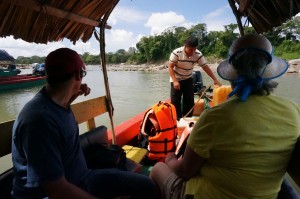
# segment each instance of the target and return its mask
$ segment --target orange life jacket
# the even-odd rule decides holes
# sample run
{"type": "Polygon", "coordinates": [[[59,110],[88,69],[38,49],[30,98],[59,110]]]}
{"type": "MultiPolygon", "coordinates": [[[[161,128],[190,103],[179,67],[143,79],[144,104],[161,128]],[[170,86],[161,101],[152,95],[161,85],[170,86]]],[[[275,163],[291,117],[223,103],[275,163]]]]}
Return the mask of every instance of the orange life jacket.
{"type": "Polygon", "coordinates": [[[141,133],[140,134],[140,140],[147,138],[146,146],[149,152],[147,157],[150,159],[160,159],[165,157],[169,153],[175,151],[175,145],[177,133],[177,122],[176,117],[177,119],[175,107],[173,104],[165,102],[159,102],[146,111],[140,129],[141,133]]]}

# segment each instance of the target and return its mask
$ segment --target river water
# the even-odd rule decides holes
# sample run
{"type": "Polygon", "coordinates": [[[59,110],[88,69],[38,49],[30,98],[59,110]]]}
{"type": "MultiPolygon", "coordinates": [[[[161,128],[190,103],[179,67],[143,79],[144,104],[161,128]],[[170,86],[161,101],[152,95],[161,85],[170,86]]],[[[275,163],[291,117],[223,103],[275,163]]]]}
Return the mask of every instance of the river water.
{"type": "MultiPolygon", "coordinates": [[[[145,110],[157,102],[169,98],[169,91],[170,87],[169,80],[169,76],[167,71],[144,72],[130,71],[108,71],[108,77],[114,109],[114,123],[116,125],[145,110]]],[[[40,89],[43,86],[38,86],[24,89],[19,89],[10,91],[0,92],[0,122],[11,120],[15,118],[26,102],[30,100],[40,89]]],[[[299,91],[300,85],[300,74],[286,74],[276,80],[279,84],[274,93],[290,99],[300,105],[300,95],[299,91]]],[[[105,90],[102,72],[98,66],[87,66],[87,76],[82,80],[90,86],[91,90],[91,94],[85,97],[81,96],[74,101],[77,102],[96,97],[105,95],[105,90]]],[[[202,73],[204,85],[209,85],[213,83],[207,75],[202,73]]],[[[100,121],[109,127],[108,116],[103,116],[100,121]]],[[[22,70],[23,75],[32,71],[30,70],[22,70]]],[[[224,84],[228,84],[228,81],[220,81],[224,84]]]]}
{"type": "MultiPolygon", "coordinates": [[[[114,109],[114,124],[116,125],[145,110],[159,101],[164,100],[169,98],[169,88],[170,90],[169,76],[167,71],[146,72],[115,71],[113,72],[108,71],[108,77],[114,109]]],[[[42,86],[28,88],[9,91],[4,92],[0,92],[0,122],[2,122],[14,119],[27,101],[28,101],[40,90],[42,86]]],[[[273,94],[288,98],[300,105],[300,95],[299,91],[300,85],[300,74],[287,74],[277,79],[279,83],[278,87],[273,94]]],[[[105,95],[105,90],[102,72],[98,66],[87,66],[87,76],[82,80],[90,86],[91,90],[91,94],[86,97],[81,96],[74,101],[77,102],[88,99],[105,95]]],[[[8,156],[0,160],[0,172],[11,166],[11,157],[8,156]]],[[[110,126],[108,114],[102,114],[104,115],[96,119],[96,124],[99,125],[103,124],[110,128],[110,126]]],[[[213,83],[207,75],[202,73],[204,85],[209,85],[213,83]]],[[[31,73],[31,70],[22,70],[23,74],[31,73]]],[[[82,132],[85,130],[85,125],[79,125],[82,132]]],[[[224,84],[228,84],[228,82],[220,80],[224,84]]]]}
{"type": "MultiPolygon", "coordinates": [[[[108,71],[108,77],[114,109],[114,122],[116,125],[143,111],[157,101],[167,99],[169,96],[169,86],[167,72],[136,72],[124,71],[112,72],[108,71]]],[[[0,122],[6,121],[14,119],[25,104],[27,102],[40,90],[42,86],[33,87],[24,89],[19,89],[10,91],[0,92],[0,122]]],[[[88,84],[91,89],[91,94],[85,97],[83,96],[78,97],[74,102],[77,102],[105,95],[105,90],[102,72],[98,66],[87,66],[87,76],[83,78],[83,82],[88,84]]],[[[26,74],[31,72],[31,70],[23,70],[22,73],[26,74]]],[[[107,123],[104,118],[104,123],[107,123]]]]}
{"type": "MultiPolygon", "coordinates": [[[[116,71],[112,72],[108,71],[108,77],[114,109],[114,124],[116,125],[145,110],[160,100],[164,100],[169,98],[169,76],[167,71],[145,72],[116,71]]],[[[11,120],[16,118],[17,115],[27,101],[28,101],[40,90],[42,86],[38,86],[36,87],[0,92],[0,122],[11,120]]],[[[276,80],[279,84],[274,94],[288,98],[300,105],[300,94],[299,90],[300,86],[300,74],[286,74],[276,80]]],[[[91,90],[91,94],[86,97],[80,96],[75,102],[82,101],[88,99],[105,95],[103,76],[98,66],[87,66],[87,76],[82,80],[90,86],[91,90]]],[[[0,173],[4,171],[12,166],[10,155],[0,159],[0,173]]],[[[97,125],[103,124],[110,128],[110,126],[108,114],[104,114],[95,120],[97,125]]],[[[213,83],[207,75],[202,73],[204,85],[209,85],[213,83]]],[[[31,70],[22,70],[23,74],[31,73],[31,70]]],[[[80,125],[81,131],[84,131],[85,125],[80,125]]],[[[227,84],[229,82],[220,80],[223,84],[227,84]]]]}

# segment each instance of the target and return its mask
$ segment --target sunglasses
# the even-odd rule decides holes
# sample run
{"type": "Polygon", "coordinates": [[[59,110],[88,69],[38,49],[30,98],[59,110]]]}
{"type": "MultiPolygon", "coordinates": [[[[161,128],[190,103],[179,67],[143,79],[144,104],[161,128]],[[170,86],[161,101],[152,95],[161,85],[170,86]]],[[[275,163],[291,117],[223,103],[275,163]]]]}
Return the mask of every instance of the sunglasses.
{"type": "Polygon", "coordinates": [[[87,73],[87,71],[83,70],[81,70],[80,73],[81,78],[85,77],[87,73]]]}

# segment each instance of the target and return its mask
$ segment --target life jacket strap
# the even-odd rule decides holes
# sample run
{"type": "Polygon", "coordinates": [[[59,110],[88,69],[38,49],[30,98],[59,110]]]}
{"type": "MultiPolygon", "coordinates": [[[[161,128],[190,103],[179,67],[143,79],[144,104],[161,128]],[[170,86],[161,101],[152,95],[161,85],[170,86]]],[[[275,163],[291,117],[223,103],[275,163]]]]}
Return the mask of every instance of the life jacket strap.
{"type": "Polygon", "coordinates": [[[172,152],[174,152],[174,150],[170,150],[158,151],[149,150],[149,153],[158,154],[166,154],[172,152]]]}
{"type": "Polygon", "coordinates": [[[169,128],[164,129],[156,130],[156,132],[163,132],[171,130],[177,128],[177,125],[174,126],[169,128]]]}
{"type": "Polygon", "coordinates": [[[154,151],[150,149],[149,152],[149,153],[156,154],[162,154],[162,153],[166,155],[166,154],[170,152],[174,152],[175,142],[176,139],[174,138],[175,139],[167,140],[169,139],[165,139],[162,141],[155,141],[149,140],[149,142],[154,143],[164,143],[164,149],[163,151],[159,151],[155,150],[154,151]],[[168,144],[169,142],[173,142],[174,143],[174,147],[168,150],[168,144]]]}
{"type": "Polygon", "coordinates": [[[173,142],[177,139],[174,137],[173,139],[169,140],[166,139],[161,141],[157,140],[148,140],[148,142],[155,143],[166,143],[173,142]]]}

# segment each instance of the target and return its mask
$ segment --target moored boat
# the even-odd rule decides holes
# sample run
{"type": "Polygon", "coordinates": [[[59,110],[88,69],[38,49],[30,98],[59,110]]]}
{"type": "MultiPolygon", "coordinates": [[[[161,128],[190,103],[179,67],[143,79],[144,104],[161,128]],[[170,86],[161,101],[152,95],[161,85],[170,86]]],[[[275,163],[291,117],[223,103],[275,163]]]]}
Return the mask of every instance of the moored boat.
{"type": "Polygon", "coordinates": [[[21,70],[20,69],[16,69],[16,66],[11,64],[6,67],[8,68],[0,68],[0,77],[8,77],[15,76],[21,73],[21,70]]]}
{"type": "MultiPolygon", "coordinates": [[[[140,125],[144,115],[144,111],[115,127],[113,124],[113,108],[111,100],[106,69],[104,44],[104,28],[107,28],[106,22],[110,14],[119,0],[107,1],[92,1],[86,5],[81,5],[79,1],[69,1],[69,4],[63,5],[60,1],[54,0],[46,2],[42,5],[33,0],[28,1],[8,1],[0,3],[0,12],[5,7],[11,7],[12,9],[3,10],[3,16],[8,15],[16,16],[19,13],[27,14],[31,16],[39,16],[38,18],[32,17],[33,21],[28,21],[28,26],[14,26],[21,28],[14,31],[3,24],[4,28],[0,30],[0,36],[6,36],[9,29],[9,33],[30,42],[44,43],[61,40],[61,38],[68,38],[75,43],[80,37],[83,41],[87,41],[93,34],[96,27],[100,27],[100,33],[98,36],[101,49],[101,64],[105,81],[106,95],[72,105],[73,110],[78,124],[86,122],[88,126],[88,130],[93,130],[97,128],[94,118],[104,113],[108,113],[111,120],[111,130],[103,132],[107,135],[109,143],[116,143],[121,146],[125,145],[135,147],[134,149],[139,150],[137,146],[137,137],[140,131],[140,125]],[[40,25],[39,31],[40,34],[36,34],[31,28],[36,26],[36,24],[40,25]],[[44,19],[53,23],[48,23],[44,26],[44,19]],[[91,12],[88,8],[93,8],[91,12]],[[55,24],[55,28],[50,27],[55,24]],[[45,31],[40,31],[42,27],[45,31]],[[25,33],[20,36],[20,32],[25,33]],[[55,20],[60,23],[54,23],[55,20]],[[51,31],[55,29],[59,31],[51,31]],[[87,8],[81,10],[80,8],[87,8]],[[91,13],[93,11],[98,13],[91,13]],[[79,6],[76,10],[76,6],[79,6]]],[[[270,9],[261,12],[261,7],[270,7],[270,2],[264,0],[265,6],[262,1],[248,7],[250,1],[236,1],[230,0],[231,5],[233,3],[241,4],[240,12],[244,12],[249,14],[250,21],[259,33],[278,25],[278,19],[274,24],[272,17],[278,18],[277,11],[270,9]],[[247,9],[255,9],[248,13],[247,9]]],[[[11,133],[13,121],[8,121],[0,124],[1,133],[0,144],[0,157],[11,154],[11,133]]],[[[9,198],[13,173],[10,167],[7,172],[3,172],[0,176],[0,187],[1,189],[0,198],[9,198]]],[[[296,159],[292,159],[289,173],[299,186],[299,161],[296,159]]],[[[295,1],[293,13],[283,12],[285,16],[280,16],[280,20],[284,20],[298,12],[299,8],[295,1]]],[[[18,24],[18,18],[10,17],[11,20],[17,20],[9,24],[18,24]]],[[[238,16],[238,12],[236,7],[232,6],[234,13],[238,16]]],[[[279,1],[280,5],[286,6],[285,0],[279,1]]],[[[237,17],[239,25],[240,23],[239,18],[237,17]]]]}
{"type": "Polygon", "coordinates": [[[39,72],[39,70],[35,70],[32,74],[25,74],[21,75],[21,70],[17,68],[14,62],[15,59],[5,51],[4,50],[0,50],[0,62],[2,66],[0,69],[0,92],[10,90],[23,88],[35,86],[44,84],[46,82],[45,79],[46,78],[44,73],[39,72]]]}
{"type": "Polygon", "coordinates": [[[23,88],[36,86],[45,84],[46,80],[45,82],[46,77],[44,76],[37,76],[29,74],[30,75],[20,75],[5,77],[0,77],[0,92],[3,91],[11,90],[15,89],[19,89],[23,88]]]}

